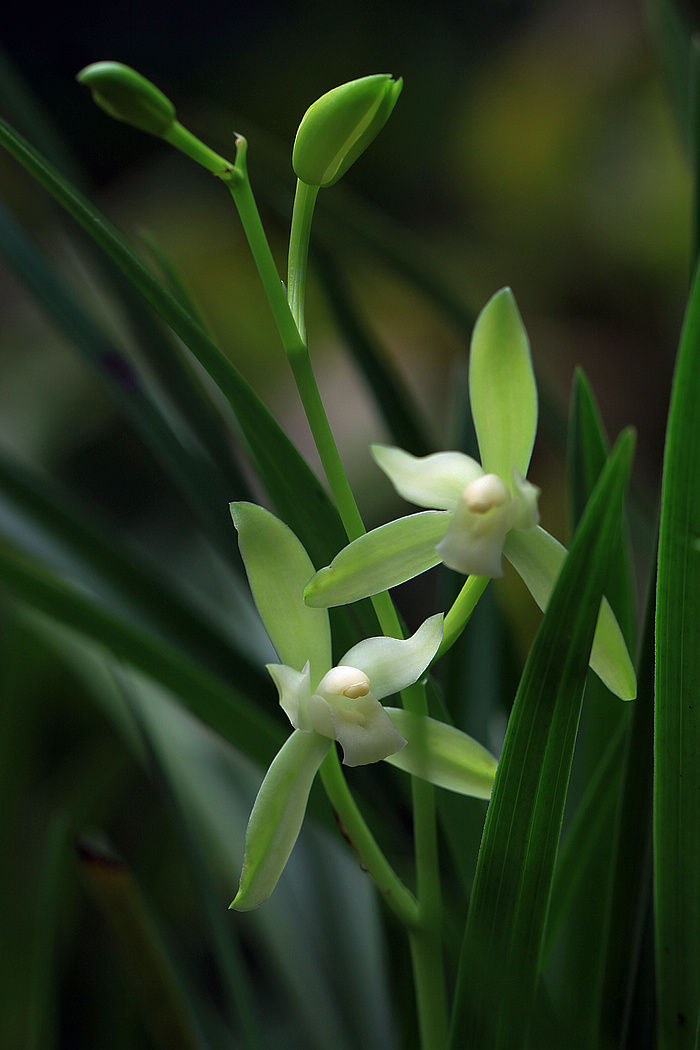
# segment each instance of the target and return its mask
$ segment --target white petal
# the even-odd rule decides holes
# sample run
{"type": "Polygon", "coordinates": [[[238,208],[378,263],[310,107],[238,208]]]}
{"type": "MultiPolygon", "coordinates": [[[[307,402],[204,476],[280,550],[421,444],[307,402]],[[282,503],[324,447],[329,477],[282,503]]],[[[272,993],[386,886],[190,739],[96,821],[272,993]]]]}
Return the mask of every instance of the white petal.
{"type": "Polygon", "coordinates": [[[416,457],[398,448],[373,444],[371,451],[376,462],[389,478],[398,493],[406,500],[423,507],[448,510],[454,509],[465,487],[483,473],[481,466],[473,459],[460,452],[441,452],[422,457],[416,457]]]}
{"type": "Polygon", "coordinates": [[[518,529],[533,528],[539,524],[540,518],[538,504],[538,499],[541,490],[522,477],[517,468],[513,466],[512,477],[512,489],[514,497],[514,501],[517,506],[517,515],[514,515],[512,527],[518,529]]]}
{"type": "Polygon", "coordinates": [[[310,677],[310,665],[308,660],[303,670],[299,672],[287,665],[271,664],[266,665],[269,672],[278,690],[280,705],[288,716],[293,727],[307,732],[311,730],[312,726],[306,710],[307,702],[311,694],[310,677]]]}
{"type": "Polygon", "coordinates": [[[327,738],[335,739],[335,731],[332,716],[331,707],[327,700],[319,694],[315,693],[309,699],[307,705],[307,712],[310,724],[314,731],[327,738]]]}
{"type": "Polygon", "coordinates": [[[357,644],[341,659],[340,664],[360,668],[368,677],[373,695],[380,699],[402,690],[419,679],[435,655],[442,639],[443,614],[437,614],[427,619],[410,638],[404,640],[388,637],[378,637],[367,639],[357,644]]]}
{"type": "Polygon", "coordinates": [[[405,747],[406,741],[398,731],[380,703],[371,693],[351,702],[347,708],[332,704],[331,711],[336,738],[343,750],[343,763],[350,766],[373,763],[384,759],[405,747]]]}
{"type": "Polygon", "coordinates": [[[471,510],[466,499],[461,499],[444,538],[437,546],[438,553],[447,567],[464,574],[488,577],[499,577],[503,576],[502,555],[505,537],[512,524],[512,502],[489,510],[485,513],[476,513],[471,510]]]}

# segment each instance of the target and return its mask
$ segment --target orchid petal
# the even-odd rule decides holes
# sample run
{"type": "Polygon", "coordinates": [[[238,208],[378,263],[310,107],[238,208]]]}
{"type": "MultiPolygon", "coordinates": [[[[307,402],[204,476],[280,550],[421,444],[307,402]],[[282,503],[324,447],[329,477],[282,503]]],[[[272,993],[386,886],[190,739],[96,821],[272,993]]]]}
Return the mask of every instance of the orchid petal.
{"type": "Polygon", "coordinates": [[[475,740],[454,727],[440,721],[399,708],[384,708],[387,714],[398,730],[407,740],[407,746],[398,753],[388,756],[386,761],[411,774],[427,780],[436,785],[461,794],[486,799],[490,797],[498,761],[475,740]]]}
{"type": "Polygon", "coordinates": [[[447,530],[451,514],[445,511],[426,511],[413,515],[405,516],[361,536],[340,551],[328,567],[320,569],[304,589],[304,600],[312,607],[341,605],[372,595],[405,582],[440,563],[441,558],[435,549],[447,530]]]}
{"type": "MultiPolygon", "coordinates": [[[[545,609],[558,574],[567,552],[561,544],[541,528],[512,531],[507,536],[504,548],[505,555],[520,575],[540,608],[545,609]]],[[[599,614],[591,653],[590,666],[613,693],[624,700],[635,699],[637,689],[635,672],[621,631],[607,599],[603,599],[599,614]]]]}
{"type": "Polygon", "coordinates": [[[305,733],[297,729],[285,743],[273,761],[264,779],[255,801],[246,832],[243,867],[238,892],[230,907],[243,911],[255,908],[269,898],[286,864],[301,828],[312,783],[320,765],[331,746],[330,740],[315,733],[305,733]]]}
{"type": "Polygon", "coordinates": [[[476,461],[460,452],[440,452],[421,457],[416,457],[396,447],[373,445],[370,450],[376,462],[389,479],[399,495],[409,502],[428,508],[454,510],[465,487],[485,472],[476,461]]]}
{"type": "Polygon", "coordinates": [[[510,480],[513,465],[526,477],[537,429],[537,393],[528,340],[515,300],[510,289],[506,288],[493,295],[477,318],[472,337],[469,368],[470,400],[483,468],[486,473],[493,473],[506,480],[510,480]]]}
{"type": "Polygon", "coordinates": [[[443,615],[438,613],[428,618],[410,638],[404,639],[381,637],[366,639],[356,645],[340,659],[340,664],[360,668],[368,677],[372,693],[378,700],[400,691],[417,681],[425,671],[438,650],[442,637],[443,615]]]}
{"type": "Polygon", "coordinates": [[[306,703],[311,694],[310,675],[310,666],[308,660],[301,673],[288,665],[266,664],[267,668],[278,691],[280,705],[287,715],[293,727],[307,732],[311,730],[312,726],[306,710],[306,703]]]}
{"type": "Polygon", "coordinates": [[[314,567],[301,543],[288,527],[265,509],[247,502],[231,503],[231,512],[238,534],[239,546],[255,602],[264,625],[282,663],[299,670],[310,660],[312,681],[318,681],[331,665],[331,643],[329,617],[325,610],[305,606],[302,596],[304,586],[314,574],[314,567]]]}
{"type": "Polygon", "coordinates": [[[330,705],[335,737],[343,750],[343,761],[345,765],[352,766],[374,763],[395,754],[405,747],[406,741],[397,729],[377,699],[371,693],[349,702],[348,706],[330,705]]]}
{"type": "Polygon", "coordinates": [[[512,489],[517,510],[514,515],[512,527],[518,529],[533,528],[539,524],[540,517],[539,513],[538,500],[541,490],[522,477],[519,471],[514,467],[512,471],[512,489]]]}
{"type": "Polygon", "coordinates": [[[446,567],[467,575],[502,577],[502,555],[505,537],[512,524],[513,500],[507,504],[493,507],[485,513],[476,513],[471,510],[467,499],[461,499],[444,538],[436,548],[446,567]]]}

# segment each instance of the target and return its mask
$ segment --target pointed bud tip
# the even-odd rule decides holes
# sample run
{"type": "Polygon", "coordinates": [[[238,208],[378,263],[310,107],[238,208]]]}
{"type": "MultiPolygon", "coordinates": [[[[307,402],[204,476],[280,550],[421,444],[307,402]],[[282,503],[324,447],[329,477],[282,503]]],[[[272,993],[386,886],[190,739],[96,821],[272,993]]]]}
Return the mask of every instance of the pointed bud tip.
{"type": "Polygon", "coordinates": [[[114,61],[101,61],[87,66],[78,73],[76,79],[91,90],[94,101],[111,116],[160,137],[166,134],[176,121],[175,108],[168,98],[148,80],[129,66],[114,61]]]}

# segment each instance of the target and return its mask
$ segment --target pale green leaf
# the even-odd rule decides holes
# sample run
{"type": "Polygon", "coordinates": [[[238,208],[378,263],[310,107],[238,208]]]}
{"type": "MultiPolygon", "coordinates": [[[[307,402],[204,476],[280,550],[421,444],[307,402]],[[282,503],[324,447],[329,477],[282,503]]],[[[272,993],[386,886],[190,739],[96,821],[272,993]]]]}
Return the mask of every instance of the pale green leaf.
{"type": "Polygon", "coordinates": [[[529,343],[515,300],[510,289],[504,288],[493,296],[482,310],[475,324],[471,342],[469,374],[471,408],[479,445],[482,465],[486,473],[495,473],[509,484],[514,466],[526,477],[536,433],[538,412],[537,392],[530,354],[529,343]]]}
{"type": "Polygon", "coordinates": [[[384,760],[412,775],[418,776],[436,785],[460,794],[485,799],[490,797],[498,761],[475,740],[458,729],[435,719],[419,715],[404,709],[387,707],[385,710],[400,733],[407,741],[406,747],[384,760]]]}
{"type": "Polygon", "coordinates": [[[424,572],[440,563],[441,559],[435,548],[445,534],[452,515],[445,511],[426,511],[400,518],[361,536],[339,552],[330,565],[320,570],[305,588],[304,599],[311,606],[334,606],[356,601],[396,586],[424,572]]]}
{"type": "MultiPolygon", "coordinates": [[[[545,609],[567,552],[565,547],[541,528],[512,531],[506,537],[504,553],[521,577],[540,608],[545,609]]],[[[606,686],[621,699],[630,700],[636,697],[636,675],[621,631],[607,599],[603,599],[598,618],[590,661],[590,665],[606,686]]]]}
{"type": "Polygon", "coordinates": [[[299,671],[310,661],[312,681],[318,682],[331,665],[331,642],[329,618],[325,609],[307,607],[303,600],[303,589],[314,573],[314,567],[301,543],[287,526],[264,508],[245,502],[231,504],[231,512],[238,534],[239,546],[257,608],[281,662],[299,671]]]}
{"type": "Polygon", "coordinates": [[[238,892],[230,907],[239,910],[252,910],[269,898],[288,860],[302,825],[312,783],[321,763],[331,746],[331,741],[317,733],[295,730],[277,754],[264,779],[254,805],[246,831],[243,867],[238,892]]]}

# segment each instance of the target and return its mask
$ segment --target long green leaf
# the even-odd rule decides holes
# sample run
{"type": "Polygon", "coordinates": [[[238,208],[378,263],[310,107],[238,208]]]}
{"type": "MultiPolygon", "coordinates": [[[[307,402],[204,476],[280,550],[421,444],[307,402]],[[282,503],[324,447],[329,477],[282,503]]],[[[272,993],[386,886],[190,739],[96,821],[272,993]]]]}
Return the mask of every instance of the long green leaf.
{"type": "Polygon", "coordinates": [[[633,446],[632,434],[622,436],[594,493],[561,572],[526,665],[510,719],[484,832],[461,954],[450,1046],[455,1050],[471,1045],[482,1050],[513,1050],[524,1045],[536,996],[539,963],[548,901],[588,663],[598,609],[605,584],[612,540],[618,529],[633,446]]]}
{"type": "MultiPolygon", "coordinates": [[[[57,486],[7,458],[0,451],[0,507],[4,511],[0,534],[27,554],[36,556],[50,569],[61,574],[69,573],[73,580],[93,592],[113,611],[161,634],[165,639],[221,675],[235,681],[239,689],[253,697],[264,695],[271,688],[268,678],[253,661],[251,653],[237,646],[233,635],[226,632],[198,603],[195,596],[186,594],[159,569],[144,557],[128,549],[104,522],[94,520],[86,508],[74,502],[57,486]]],[[[229,615],[240,616],[241,611],[233,606],[229,615]]]]}
{"type": "Polygon", "coordinates": [[[346,538],[338,515],[325,490],[288,438],[232,363],[220,350],[189,312],[133,251],[112,225],[35,150],[4,121],[0,119],[0,142],[83,227],[184,342],[230,403],[259,473],[281,517],[299,537],[316,565],[326,564],[344,543],[346,538]]]}
{"type": "Polygon", "coordinates": [[[77,849],[82,870],[94,897],[108,924],[119,951],[133,990],[139,1001],[143,1017],[157,1046],[165,1050],[204,1050],[205,1046],[186,995],[164,942],[131,874],[122,860],[102,846],[82,840],[77,849]]]}
{"type": "Polygon", "coordinates": [[[12,596],[63,625],[104,646],[113,656],[125,660],[173,692],[186,707],[245,753],[266,764],[285,738],[282,730],[273,720],[239,693],[235,685],[211,674],[178,650],[144,628],[135,627],[36,562],[4,544],[0,544],[0,583],[12,596]]]}
{"type": "MultiPolygon", "coordinates": [[[[111,667],[115,682],[128,705],[139,733],[149,771],[162,795],[168,810],[176,826],[196,883],[214,961],[218,968],[224,995],[228,1024],[240,1033],[242,1046],[255,1050],[260,1046],[260,1023],[246,972],[241,949],[233,929],[221,922],[221,898],[215,886],[212,872],[196,836],[191,814],[187,813],[176,785],[176,779],[169,774],[163,739],[151,731],[144,702],[143,689],[139,690],[139,678],[116,667],[111,667]]],[[[216,767],[216,761],[207,761],[208,756],[201,754],[202,767],[216,767]]]]}
{"type": "Polygon", "coordinates": [[[226,509],[231,490],[209,459],[182,441],[155,401],[142,378],[99,326],[82,308],[54,269],[13,220],[8,212],[0,205],[0,250],[18,278],[38,300],[42,309],[59,331],[71,341],[97,377],[115,407],[131,425],[186,499],[205,529],[225,554],[233,549],[226,509]]]}
{"type": "MultiPolygon", "coordinates": [[[[589,679],[580,725],[567,805],[573,820],[574,841],[561,856],[571,863],[556,870],[553,900],[568,902],[559,947],[552,966],[552,976],[556,975],[556,990],[570,1026],[576,1031],[579,1047],[598,1050],[601,1002],[608,1002],[612,987],[605,984],[605,959],[611,937],[618,948],[630,951],[629,929],[621,930],[610,907],[619,827],[617,819],[628,741],[628,727],[640,703],[619,705],[598,679],[589,679]]],[[[573,382],[569,429],[568,470],[574,526],[578,523],[607,460],[609,444],[593,393],[583,373],[578,369],[573,382]]],[[[627,534],[622,522],[611,555],[606,592],[630,652],[634,653],[635,624],[627,534]]],[[[624,867],[632,899],[641,872],[624,867]]],[[[614,982],[615,996],[619,991],[619,984],[614,982]]],[[[548,920],[547,939],[551,937],[548,920]]]]}
{"type": "Polygon", "coordinates": [[[679,1050],[694,1047],[700,1009],[700,761],[700,712],[697,705],[700,694],[700,277],[696,271],[681,337],[669,409],[663,474],[657,585],[654,840],[659,1036],[659,1050],[679,1050]]]}
{"type": "Polygon", "coordinates": [[[652,808],[654,765],[654,644],[655,594],[653,586],[649,593],[645,627],[642,639],[638,678],[639,690],[627,736],[622,788],[617,815],[617,848],[611,888],[610,914],[611,918],[602,984],[599,1045],[638,1046],[631,1032],[633,1023],[638,1022],[634,1008],[639,982],[653,967],[653,952],[650,937],[646,959],[643,954],[645,928],[651,910],[652,832],[652,808]]]}

